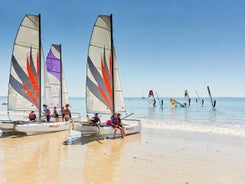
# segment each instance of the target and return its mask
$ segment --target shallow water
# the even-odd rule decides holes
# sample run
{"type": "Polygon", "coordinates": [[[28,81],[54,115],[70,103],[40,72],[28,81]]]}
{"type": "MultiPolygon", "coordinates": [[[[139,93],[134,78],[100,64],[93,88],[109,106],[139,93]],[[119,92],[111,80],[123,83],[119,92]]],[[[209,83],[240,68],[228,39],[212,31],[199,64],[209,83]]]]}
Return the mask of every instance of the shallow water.
{"type": "MultiPolygon", "coordinates": [[[[193,97],[190,107],[186,108],[176,108],[170,104],[169,99],[171,98],[161,98],[157,99],[157,103],[156,107],[150,106],[147,100],[147,98],[143,99],[139,98],[125,98],[126,109],[128,114],[134,113],[134,115],[129,117],[138,118],[142,120],[143,127],[147,127],[168,129],[172,129],[185,130],[197,132],[209,132],[221,134],[227,134],[239,136],[245,136],[245,98],[216,98],[216,109],[214,110],[212,109],[210,99],[208,98],[204,98],[204,106],[202,107],[200,103],[196,103],[195,99],[193,97]],[[163,107],[161,107],[159,101],[161,100],[165,101],[163,107]]],[[[70,101],[72,112],[80,113],[83,118],[86,118],[85,103],[85,98],[70,98],[70,101]]],[[[6,106],[1,106],[0,110],[5,112],[0,114],[1,119],[7,119],[6,110],[6,106]]],[[[5,97],[0,97],[0,103],[7,101],[5,97]]],[[[184,98],[174,98],[178,101],[182,103],[184,102],[184,98]]],[[[10,117],[14,117],[10,112],[10,117]]]]}

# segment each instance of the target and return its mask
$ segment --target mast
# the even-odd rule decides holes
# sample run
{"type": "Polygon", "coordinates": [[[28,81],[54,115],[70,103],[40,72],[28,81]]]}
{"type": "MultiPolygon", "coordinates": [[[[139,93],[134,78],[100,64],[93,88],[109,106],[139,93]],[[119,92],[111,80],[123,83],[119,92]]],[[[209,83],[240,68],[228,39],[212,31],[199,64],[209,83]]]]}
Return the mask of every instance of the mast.
{"type": "Polygon", "coordinates": [[[62,53],[61,44],[59,44],[60,50],[60,101],[61,99],[60,104],[62,108],[63,105],[63,74],[62,67],[63,69],[62,64],[62,53]]]}
{"type": "Polygon", "coordinates": [[[111,37],[111,49],[112,65],[112,98],[113,104],[112,102],[113,108],[112,106],[113,114],[115,113],[115,102],[114,87],[114,52],[113,47],[114,49],[113,36],[113,28],[112,23],[113,25],[112,18],[112,14],[110,14],[110,21],[111,37]]]}
{"type": "Polygon", "coordinates": [[[39,55],[38,53],[39,61],[38,63],[40,71],[39,72],[39,118],[41,121],[41,96],[42,98],[41,89],[41,16],[39,13],[38,17],[39,15],[39,55]]]}

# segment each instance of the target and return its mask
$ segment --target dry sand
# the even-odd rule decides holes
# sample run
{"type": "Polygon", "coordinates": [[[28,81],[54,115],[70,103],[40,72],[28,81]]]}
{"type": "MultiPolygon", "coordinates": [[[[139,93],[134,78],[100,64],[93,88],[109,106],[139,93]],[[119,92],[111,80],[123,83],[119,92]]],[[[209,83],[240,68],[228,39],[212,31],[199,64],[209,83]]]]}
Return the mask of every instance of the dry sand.
{"type": "Polygon", "coordinates": [[[6,184],[84,184],[103,183],[108,184],[126,184],[137,183],[146,184],[150,183],[185,184],[245,184],[245,138],[211,134],[164,130],[151,129],[143,127],[142,133],[125,137],[125,139],[103,139],[99,136],[95,137],[82,137],[77,133],[72,131],[70,135],[68,131],[32,136],[9,136],[0,138],[0,184],[6,184]]]}

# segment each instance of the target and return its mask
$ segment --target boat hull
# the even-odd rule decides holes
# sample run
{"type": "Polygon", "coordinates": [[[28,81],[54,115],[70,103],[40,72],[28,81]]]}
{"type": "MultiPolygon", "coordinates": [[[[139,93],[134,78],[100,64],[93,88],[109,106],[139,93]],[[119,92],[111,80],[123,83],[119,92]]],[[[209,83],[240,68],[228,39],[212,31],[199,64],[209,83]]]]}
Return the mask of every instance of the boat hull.
{"type": "Polygon", "coordinates": [[[47,133],[62,131],[69,130],[70,128],[70,122],[53,122],[49,123],[45,122],[29,122],[31,123],[22,124],[18,124],[15,126],[15,130],[18,132],[23,132],[27,134],[27,135],[31,135],[47,133]]]}
{"type": "Polygon", "coordinates": [[[16,121],[15,121],[4,120],[0,121],[0,129],[2,133],[11,133],[16,132],[15,127],[16,121]]]}
{"type": "MultiPolygon", "coordinates": [[[[107,126],[103,124],[102,126],[95,126],[86,122],[82,122],[78,124],[74,127],[75,132],[76,131],[80,131],[82,135],[91,134],[96,134],[105,135],[109,137],[114,135],[114,128],[111,126],[107,126]]],[[[130,120],[130,124],[129,121],[124,121],[125,133],[127,135],[139,133],[141,132],[142,126],[139,120],[130,120]]],[[[117,130],[116,135],[121,135],[120,130],[117,130]]]]}

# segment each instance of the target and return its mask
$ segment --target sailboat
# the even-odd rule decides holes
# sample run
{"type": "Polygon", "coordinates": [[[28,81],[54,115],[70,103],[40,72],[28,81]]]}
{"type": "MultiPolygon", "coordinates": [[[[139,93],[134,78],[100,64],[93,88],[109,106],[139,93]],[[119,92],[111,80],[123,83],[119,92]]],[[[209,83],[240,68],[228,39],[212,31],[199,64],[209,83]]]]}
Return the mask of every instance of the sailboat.
{"type": "MultiPolygon", "coordinates": [[[[98,113],[103,114],[108,116],[106,120],[110,119],[111,115],[116,112],[126,112],[120,79],[118,66],[113,41],[112,15],[99,15],[94,25],[92,33],[90,40],[88,52],[86,74],[86,106],[87,114],[92,113],[98,113]]],[[[74,127],[74,130],[79,131],[83,134],[98,133],[102,135],[113,135],[115,129],[111,126],[108,126],[102,119],[102,124],[98,127],[90,124],[85,121],[78,124],[74,127]]],[[[141,125],[140,120],[135,120],[124,117],[122,121],[125,125],[125,134],[127,135],[141,132],[141,125]]],[[[116,134],[120,134],[118,130],[116,134]]]]}
{"type": "MultiPolygon", "coordinates": [[[[58,131],[67,130],[70,128],[70,122],[45,122],[41,119],[42,113],[42,109],[41,102],[42,104],[41,85],[41,42],[41,18],[40,14],[38,15],[25,15],[21,23],[15,39],[12,57],[11,61],[9,82],[8,91],[8,110],[15,112],[27,112],[34,111],[38,113],[38,121],[33,121],[23,120],[14,122],[14,127],[16,131],[25,133],[28,135],[58,131]]],[[[53,63],[52,68],[55,68],[57,76],[57,81],[62,81],[62,74],[58,74],[58,71],[62,71],[62,65],[56,63],[61,63],[61,47],[56,45],[52,45],[50,52],[55,60],[50,62],[50,58],[47,59],[47,62],[53,63]],[[60,68],[58,70],[57,64],[60,68]]],[[[48,69],[52,67],[49,64],[48,69]]],[[[46,71],[50,73],[49,69],[46,71]]],[[[62,90],[59,91],[62,93],[62,90]]]]}

